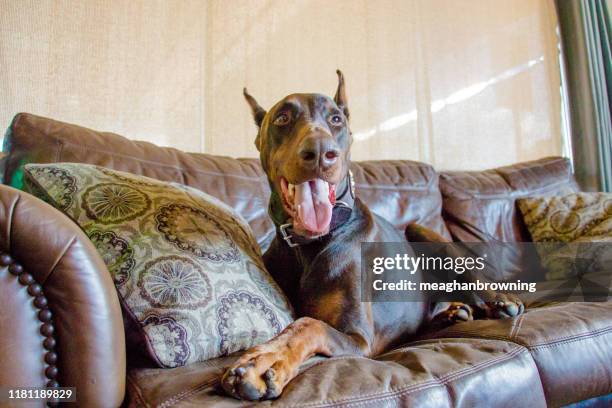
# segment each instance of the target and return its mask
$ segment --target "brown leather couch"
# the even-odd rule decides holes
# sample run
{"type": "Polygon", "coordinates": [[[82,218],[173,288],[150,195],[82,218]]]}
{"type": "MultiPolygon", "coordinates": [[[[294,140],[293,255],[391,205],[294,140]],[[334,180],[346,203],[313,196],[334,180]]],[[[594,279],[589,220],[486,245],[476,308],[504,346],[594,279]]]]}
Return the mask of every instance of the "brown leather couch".
{"type": "MultiPolygon", "coordinates": [[[[251,405],[225,396],[218,389],[218,378],[232,356],[174,369],[149,368],[136,350],[126,350],[121,309],[108,272],[89,240],[71,220],[38,199],[5,185],[0,190],[0,386],[32,386],[59,385],[77,387],[79,407],[127,406],[211,406],[228,407],[251,405]]],[[[310,361],[279,399],[261,405],[317,407],[321,406],[526,407],[562,406],[612,393],[612,302],[547,304],[528,308],[526,313],[515,319],[475,321],[456,325],[372,359],[358,357],[316,358],[310,361]]],[[[415,221],[456,240],[487,240],[487,234],[506,241],[528,241],[529,236],[514,203],[517,198],[532,194],[552,194],[577,190],[568,160],[554,157],[481,172],[436,172],[430,165],[409,161],[372,161],[353,163],[357,194],[370,208],[392,222],[400,230],[415,221]],[[484,237],[465,229],[458,220],[466,220],[486,233],[484,237]]],[[[21,185],[20,166],[28,162],[76,162],[91,163],[199,188],[231,205],[248,220],[264,250],[275,232],[266,212],[269,188],[258,161],[180,152],[27,114],[17,115],[6,135],[2,169],[4,184],[21,185]]],[[[602,397],[592,403],[612,404],[610,397],[602,397]]]]}

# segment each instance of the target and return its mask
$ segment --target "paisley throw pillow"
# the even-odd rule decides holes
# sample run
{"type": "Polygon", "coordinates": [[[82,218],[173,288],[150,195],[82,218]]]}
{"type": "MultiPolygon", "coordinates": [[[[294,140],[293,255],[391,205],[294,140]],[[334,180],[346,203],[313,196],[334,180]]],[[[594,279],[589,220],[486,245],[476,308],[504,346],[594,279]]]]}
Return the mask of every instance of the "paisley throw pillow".
{"type": "Polygon", "coordinates": [[[224,355],[264,342],[277,334],[292,321],[292,311],[286,299],[264,268],[259,248],[247,223],[227,205],[200,191],[180,184],[170,183],[90,165],[67,163],[44,165],[29,164],[25,166],[25,185],[28,190],[62,211],[80,225],[95,245],[112,275],[126,314],[137,323],[126,326],[139,328],[137,334],[147,346],[150,357],[161,367],[175,367],[224,355]]]}
{"type": "Polygon", "coordinates": [[[533,241],[539,242],[537,249],[543,264],[547,270],[547,279],[561,279],[589,272],[598,272],[612,264],[612,193],[587,193],[581,192],[563,196],[541,197],[526,198],[518,200],[518,205],[533,241]]]}

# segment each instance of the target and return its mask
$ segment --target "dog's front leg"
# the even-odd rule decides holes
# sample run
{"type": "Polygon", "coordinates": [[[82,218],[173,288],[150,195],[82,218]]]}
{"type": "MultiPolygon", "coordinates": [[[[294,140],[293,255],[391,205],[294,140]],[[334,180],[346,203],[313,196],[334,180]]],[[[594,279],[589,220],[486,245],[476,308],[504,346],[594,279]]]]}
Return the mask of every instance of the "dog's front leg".
{"type": "Polygon", "coordinates": [[[236,398],[250,400],[270,399],[279,396],[286,384],[297,375],[299,366],[310,357],[316,354],[331,356],[348,354],[359,355],[366,355],[370,352],[368,343],[361,334],[347,334],[340,332],[324,322],[308,317],[302,317],[291,324],[277,336],[268,342],[250,349],[242,356],[224,373],[221,383],[225,391],[236,398]]]}

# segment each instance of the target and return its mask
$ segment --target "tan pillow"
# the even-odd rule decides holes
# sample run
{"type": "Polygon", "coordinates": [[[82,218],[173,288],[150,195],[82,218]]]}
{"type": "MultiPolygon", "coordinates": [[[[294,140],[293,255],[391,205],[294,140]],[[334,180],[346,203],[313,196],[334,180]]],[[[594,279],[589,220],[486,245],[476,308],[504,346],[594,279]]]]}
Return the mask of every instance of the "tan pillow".
{"type": "Polygon", "coordinates": [[[24,183],[32,193],[40,196],[77,222],[96,246],[112,275],[126,314],[137,324],[127,324],[127,331],[134,325],[140,332],[128,332],[129,337],[135,337],[148,346],[149,356],[161,367],[175,367],[224,355],[264,342],[277,334],[292,321],[292,311],[286,299],[265,269],[258,246],[247,223],[229,207],[218,200],[196,189],[90,165],[67,163],[44,165],[26,165],[24,183]]]}
{"type": "Polygon", "coordinates": [[[518,200],[518,205],[533,241],[547,243],[538,245],[538,249],[543,265],[548,270],[547,279],[558,279],[582,273],[600,271],[604,267],[612,263],[612,244],[590,244],[594,243],[612,243],[612,193],[574,193],[564,196],[538,197],[526,198],[518,200]]]}

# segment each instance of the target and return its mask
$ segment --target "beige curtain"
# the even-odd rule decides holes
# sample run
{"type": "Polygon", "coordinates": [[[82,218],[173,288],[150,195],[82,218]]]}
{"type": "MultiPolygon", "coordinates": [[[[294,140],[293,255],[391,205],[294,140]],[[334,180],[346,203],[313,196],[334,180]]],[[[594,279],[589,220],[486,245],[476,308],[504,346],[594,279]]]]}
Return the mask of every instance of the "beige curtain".
{"type": "Polygon", "coordinates": [[[25,111],[102,130],[114,131],[132,138],[192,151],[203,151],[204,70],[206,45],[206,3],[198,0],[173,0],[163,1],[129,0],[0,0],[0,125],[6,128],[15,113],[25,111]]]}
{"type": "Polygon", "coordinates": [[[430,162],[440,169],[479,169],[563,153],[561,102],[555,14],[553,0],[446,0],[244,1],[46,1],[0,0],[0,87],[0,121],[7,126],[14,112],[28,111],[187,150],[234,156],[257,156],[253,143],[256,131],[240,92],[245,85],[265,108],[290,92],[334,92],[336,67],[346,74],[355,141],[352,155],[356,159],[409,159],[430,162]]]}

